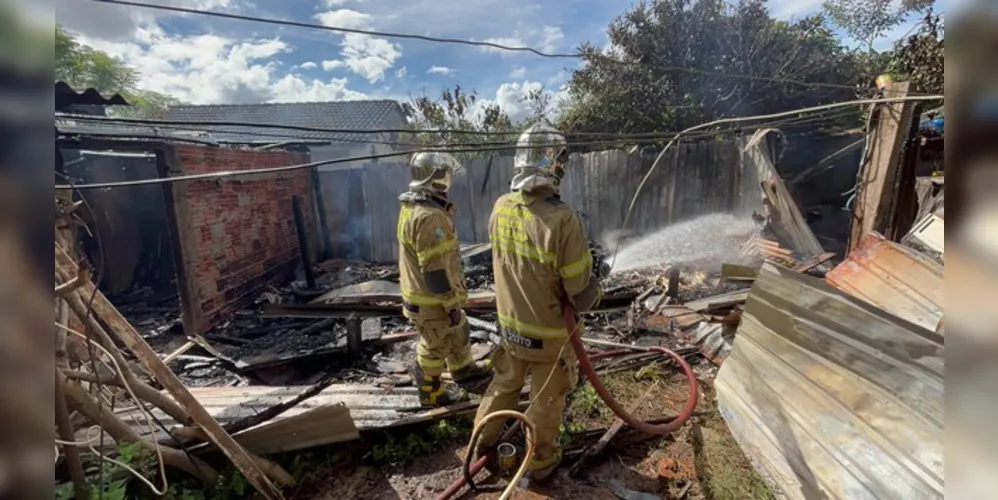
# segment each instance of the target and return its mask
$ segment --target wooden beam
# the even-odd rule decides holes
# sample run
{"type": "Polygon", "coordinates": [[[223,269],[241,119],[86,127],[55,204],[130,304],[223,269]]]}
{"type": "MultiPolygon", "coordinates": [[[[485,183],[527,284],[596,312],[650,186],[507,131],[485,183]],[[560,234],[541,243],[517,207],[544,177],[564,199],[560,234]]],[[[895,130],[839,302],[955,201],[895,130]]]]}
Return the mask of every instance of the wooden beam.
{"type": "MultiPolygon", "coordinates": [[[[152,374],[186,411],[198,426],[202,428],[207,436],[232,462],[240,471],[250,484],[267,499],[284,499],[283,494],[268,478],[251,455],[235,441],[194,397],[182,382],[157,355],[134,328],[92,283],[88,283],[75,292],[94,297],[92,304],[93,314],[103,322],[152,374]]],[[[71,270],[75,264],[66,252],[57,246],[56,255],[59,266],[71,270]]]]}
{"type": "MultiPolygon", "coordinates": [[[[880,105],[878,121],[869,140],[869,153],[861,166],[848,245],[848,253],[855,249],[864,235],[872,231],[884,233],[891,220],[897,200],[896,185],[900,178],[902,149],[911,131],[910,126],[914,116],[915,103],[903,101],[880,105]]],[[[886,97],[902,97],[908,94],[909,82],[898,82],[889,85],[883,92],[886,97]]]]}

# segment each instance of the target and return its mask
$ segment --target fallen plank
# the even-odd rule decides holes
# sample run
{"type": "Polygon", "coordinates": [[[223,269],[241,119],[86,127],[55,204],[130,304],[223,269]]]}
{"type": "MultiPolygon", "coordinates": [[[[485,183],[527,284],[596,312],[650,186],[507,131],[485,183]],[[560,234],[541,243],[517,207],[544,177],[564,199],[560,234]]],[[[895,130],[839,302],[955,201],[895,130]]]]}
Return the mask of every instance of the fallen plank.
{"type": "Polygon", "coordinates": [[[702,315],[693,311],[686,306],[676,305],[674,306],[665,306],[659,310],[659,314],[670,319],[673,327],[679,330],[684,330],[693,326],[707,319],[702,315]]]}
{"type": "Polygon", "coordinates": [[[833,252],[824,252],[799,263],[792,269],[796,272],[804,273],[830,260],[837,255],[833,252]]]}
{"type": "Polygon", "coordinates": [[[695,312],[705,312],[728,307],[745,302],[749,295],[749,290],[745,289],[721,294],[685,303],[685,307],[695,312]]]}
{"type": "Polygon", "coordinates": [[[192,348],[194,347],[195,343],[191,341],[188,341],[174,351],[163,358],[163,363],[168,363],[180,356],[184,354],[192,348]]]}

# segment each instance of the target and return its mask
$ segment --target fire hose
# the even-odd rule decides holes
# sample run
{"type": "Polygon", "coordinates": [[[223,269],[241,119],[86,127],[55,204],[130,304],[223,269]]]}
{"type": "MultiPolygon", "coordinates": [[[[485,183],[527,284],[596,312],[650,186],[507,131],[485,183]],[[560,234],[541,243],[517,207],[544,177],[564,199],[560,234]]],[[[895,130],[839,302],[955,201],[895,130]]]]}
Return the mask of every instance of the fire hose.
{"type": "MultiPolygon", "coordinates": [[[[596,392],[618,418],[632,428],[644,433],[654,435],[663,435],[671,433],[679,429],[692,417],[698,398],[698,389],[696,379],[691,367],[682,356],[664,347],[655,346],[640,349],[658,352],[676,362],[688,380],[689,390],[689,398],[683,410],[672,420],[662,424],[653,424],[640,420],[627,412],[610,393],[598,376],[592,364],[593,360],[621,355],[632,351],[626,349],[590,354],[586,351],[581,336],[577,330],[577,313],[571,305],[566,304],[563,308],[563,318],[570,335],[570,341],[579,363],[579,367],[591,384],[596,392]]],[[[478,458],[474,463],[470,463],[477,440],[484,423],[494,418],[515,418],[526,425],[529,430],[527,438],[528,451],[533,454],[532,424],[523,414],[514,411],[502,411],[487,415],[475,428],[464,464],[464,475],[455,481],[436,500],[448,500],[469,484],[470,478],[480,472],[493,457],[493,451],[478,458]]],[[[526,455],[514,479],[509,483],[501,498],[508,498],[531,457],[526,455]]],[[[503,435],[502,440],[510,439],[518,427],[513,426],[503,435]]]]}

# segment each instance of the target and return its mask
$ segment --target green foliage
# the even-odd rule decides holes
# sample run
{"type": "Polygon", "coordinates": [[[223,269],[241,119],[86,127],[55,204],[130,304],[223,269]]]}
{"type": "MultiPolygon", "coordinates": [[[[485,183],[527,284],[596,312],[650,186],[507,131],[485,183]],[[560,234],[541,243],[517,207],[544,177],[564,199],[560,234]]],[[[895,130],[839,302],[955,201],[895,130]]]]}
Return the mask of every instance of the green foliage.
{"type": "Polygon", "coordinates": [[[573,72],[568,86],[572,102],[557,124],[564,130],[584,132],[612,131],[626,133],[674,131],[722,117],[770,113],[852,98],[852,89],[790,84],[787,80],[830,83],[845,86],[858,85],[857,62],[842,46],[820,14],[791,22],[777,21],[769,13],[763,0],[740,0],[733,5],[723,0],[654,0],[638,4],[612,22],[608,30],[610,49],[604,50],[586,42],[581,49],[585,64],[573,72]]]}
{"type": "MultiPolygon", "coordinates": [[[[414,132],[410,134],[405,134],[404,141],[428,146],[451,145],[456,146],[501,140],[502,136],[490,140],[484,136],[480,136],[447,132],[439,133],[419,133],[420,131],[439,130],[451,130],[485,132],[504,132],[513,130],[509,117],[496,103],[478,105],[478,96],[476,92],[467,93],[458,85],[452,89],[444,89],[438,99],[433,99],[427,96],[413,97],[402,103],[403,108],[410,117],[410,125],[414,132]]],[[[462,161],[480,156],[480,153],[455,153],[455,157],[462,161]]]]}
{"type": "Polygon", "coordinates": [[[649,363],[640,368],[634,375],[635,380],[654,380],[664,377],[664,373],[660,366],[656,363],[649,363]]]}
{"type": "Polygon", "coordinates": [[[467,438],[469,434],[468,428],[447,420],[441,420],[432,425],[423,433],[409,433],[401,437],[388,434],[382,440],[373,444],[370,457],[377,463],[395,464],[403,464],[408,463],[417,458],[440,450],[446,445],[451,443],[460,438],[467,438]]]}
{"type": "MultiPolygon", "coordinates": [[[[125,500],[130,497],[128,493],[128,488],[133,477],[131,472],[117,464],[106,462],[101,462],[100,467],[105,481],[103,485],[98,484],[100,480],[100,472],[96,470],[88,477],[87,485],[89,498],[93,500],[100,498],[108,500],[125,500]]],[[[116,460],[129,466],[141,474],[148,476],[156,472],[155,456],[138,443],[125,443],[117,445],[117,453],[116,460]]],[[[70,499],[74,497],[74,488],[70,482],[56,486],[55,497],[59,500],[70,499]]]]}
{"type": "Polygon", "coordinates": [[[93,88],[105,95],[120,93],[132,106],[121,109],[112,109],[114,114],[132,116],[148,116],[155,115],[170,105],[178,102],[175,98],[155,92],[138,89],[137,85],[139,77],[139,72],[117,58],[79,42],[71,35],[60,28],[55,27],[55,81],[64,81],[77,90],[93,88]]]}
{"type": "Polygon", "coordinates": [[[944,27],[942,18],[930,9],[926,13],[917,31],[905,39],[898,41],[889,63],[891,72],[896,80],[906,80],[911,82],[913,91],[942,94],[944,90],[944,27]]]}
{"type": "Polygon", "coordinates": [[[570,414],[581,419],[591,417],[598,416],[605,406],[597,393],[591,384],[586,383],[577,389],[571,397],[570,405],[570,414]]]}
{"type": "Polygon", "coordinates": [[[572,435],[585,431],[585,427],[581,423],[575,422],[569,422],[559,425],[559,431],[558,442],[562,448],[570,448],[574,443],[572,435]]]}

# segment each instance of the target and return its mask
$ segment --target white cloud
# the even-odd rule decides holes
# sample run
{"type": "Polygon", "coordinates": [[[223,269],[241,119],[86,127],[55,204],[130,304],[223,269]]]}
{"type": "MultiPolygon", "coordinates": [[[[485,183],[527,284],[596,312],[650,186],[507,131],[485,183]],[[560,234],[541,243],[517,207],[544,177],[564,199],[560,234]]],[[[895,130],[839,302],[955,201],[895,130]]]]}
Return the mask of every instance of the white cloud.
{"type": "Polygon", "coordinates": [[[296,75],[288,74],[274,83],[273,88],[274,94],[271,100],[275,102],[283,102],[357,100],[368,98],[365,94],[347,89],[347,78],[334,78],[326,82],[315,79],[307,82],[296,75]]]}
{"type": "Polygon", "coordinates": [[[349,2],[351,0],[324,0],[323,5],[328,8],[331,8],[343,5],[349,2]]]}
{"type": "Polygon", "coordinates": [[[276,57],[291,52],[294,48],[280,39],[255,39],[239,40],[213,35],[169,36],[152,30],[130,42],[111,42],[80,37],[82,42],[121,58],[140,72],[139,84],[140,88],[169,94],[187,103],[196,104],[353,99],[364,98],[363,94],[346,88],[347,79],[332,79],[327,82],[316,80],[305,80],[295,73],[281,75],[276,57]]]}
{"type": "Polygon", "coordinates": [[[554,119],[560,103],[568,98],[567,86],[563,85],[556,91],[552,91],[544,87],[542,83],[535,81],[524,80],[520,82],[504,82],[496,89],[495,98],[485,98],[476,100],[474,113],[478,116],[484,106],[495,103],[499,105],[507,114],[513,123],[519,122],[529,117],[531,113],[530,105],[525,100],[531,92],[541,90],[551,98],[550,103],[549,118],[554,119]]]}
{"type": "MultiPolygon", "coordinates": [[[[341,54],[343,58],[343,64],[353,72],[364,77],[372,84],[382,80],[386,71],[391,68],[402,55],[402,50],[400,45],[392,43],[386,39],[360,34],[349,33],[344,35],[341,44],[341,54]]],[[[340,9],[318,13],[315,17],[324,25],[353,29],[370,29],[375,16],[349,9],[340,9]]]]}
{"type": "MultiPolygon", "coordinates": [[[[153,26],[157,20],[180,16],[184,14],[160,10],[134,8],[134,7],[93,2],[81,2],[77,0],[54,0],[55,21],[64,28],[78,34],[110,41],[127,41],[137,27],[153,26]]],[[[154,4],[209,10],[224,10],[228,12],[240,12],[243,6],[237,5],[235,0],[155,0],[154,4]]]]}
{"type": "Polygon", "coordinates": [[[403,66],[403,67],[398,69],[395,73],[395,77],[399,79],[403,79],[406,77],[407,73],[407,68],[403,66]]]}
{"type": "Polygon", "coordinates": [[[323,12],[316,14],[315,18],[322,24],[326,26],[351,29],[363,29],[368,27],[372,19],[371,15],[348,9],[341,9],[337,10],[323,12]]]}
{"type": "Polygon", "coordinates": [[[564,38],[564,34],[561,28],[557,26],[543,26],[541,32],[541,50],[545,52],[552,52],[558,49],[561,42],[564,38]]]}
{"type": "Polygon", "coordinates": [[[427,71],[428,74],[447,75],[452,75],[456,72],[454,69],[444,66],[432,65],[427,71]]]}
{"type": "Polygon", "coordinates": [[[510,79],[520,79],[526,77],[526,68],[522,66],[516,66],[508,75],[510,79]]]}
{"type": "Polygon", "coordinates": [[[299,67],[303,69],[314,69],[318,66],[315,62],[309,61],[302,63],[299,67]]]}
{"type": "Polygon", "coordinates": [[[342,53],[346,66],[352,71],[364,77],[371,83],[375,83],[383,79],[385,71],[391,68],[402,55],[401,46],[392,43],[385,39],[356,34],[346,34],[342,43],[342,53]]]}
{"type": "Polygon", "coordinates": [[[321,63],[324,71],[332,71],[339,68],[345,66],[345,62],[338,60],[325,60],[321,63]]]}

